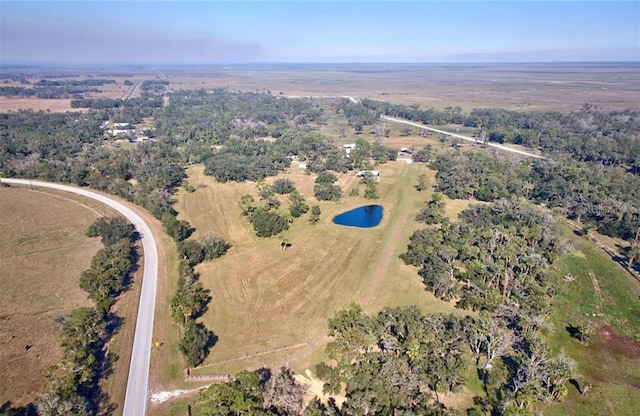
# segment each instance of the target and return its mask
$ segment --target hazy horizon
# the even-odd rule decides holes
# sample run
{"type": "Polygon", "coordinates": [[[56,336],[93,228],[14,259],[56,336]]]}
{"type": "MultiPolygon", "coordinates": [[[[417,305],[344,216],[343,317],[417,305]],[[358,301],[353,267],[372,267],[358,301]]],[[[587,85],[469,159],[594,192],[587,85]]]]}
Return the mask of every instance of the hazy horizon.
{"type": "Polygon", "coordinates": [[[174,2],[112,2],[2,1],[0,17],[0,66],[116,66],[248,64],[339,64],[343,63],[386,64],[539,63],[640,62],[640,2],[623,0],[610,2],[576,1],[518,1],[418,1],[396,2],[366,1],[346,2],[342,1],[174,2]]]}

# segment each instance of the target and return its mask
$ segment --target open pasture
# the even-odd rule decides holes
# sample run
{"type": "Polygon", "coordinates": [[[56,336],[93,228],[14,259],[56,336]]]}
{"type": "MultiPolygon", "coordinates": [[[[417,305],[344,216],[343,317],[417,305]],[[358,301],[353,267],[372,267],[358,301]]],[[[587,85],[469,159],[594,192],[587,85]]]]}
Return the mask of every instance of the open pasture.
{"type": "Polygon", "coordinates": [[[553,328],[547,338],[555,351],[565,350],[577,363],[576,378],[580,382],[588,381],[593,385],[586,395],[581,395],[574,386],[569,386],[567,399],[560,405],[544,406],[544,414],[555,415],[589,414],[596,415],[634,415],[640,413],[640,380],[638,376],[640,367],[640,283],[619,265],[612,262],[605,252],[571,234],[576,250],[560,259],[555,263],[555,272],[560,276],[571,274],[575,280],[561,284],[554,302],[554,311],[550,318],[553,328]],[[584,344],[570,337],[566,327],[590,320],[593,324],[591,343],[584,344]]]}
{"type": "MultiPolygon", "coordinates": [[[[441,301],[426,292],[414,269],[405,265],[398,257],[405,249],[409,236],[419,225],[413,219],[420,206],[429,196],[429,192],[419,193],[413,188],[419,174],[428,170],[423,165],[391,162],[377,167],[381,174],[378,185],[381,198],[376,200],[345,196],[340,202],[317,202],[313,197],[313,183],[315,176],[296,169],[278,176],[293,180],[310,205],[319,204],[322,211],[320,222],[315,225],[308,224],[305,216],[295,220],[291,228],[281,236],[293,245],[285,251],[281,251],[279,238],[257,238],[246,217],[242,216],[238,203],[242,194],[256,194],[254,183],[219,183],[204,175],[201,165],[188,169],[189,183],[197,189],[194,193],[180,192],[176,206],[181,218],[186,219],[198,230],[195,237],[209,231],[218,233],[234,246],[223,258],[200,265],[196,269],[204,285],[211,290],[212,301],[202,321],[218,335],[219,341],[202,367],[191,372],[198,374],[232,374],[245,368],[290,366],[299,373],[321,360],[327,340],[326,322],[335,311],[353,302],[361,303],[369,313],[387,306],[417,305],[425,312],[456,313],[452,305],[441,301]],[[371,230],[332,225],[332,216],[355,207],[369,204],[384,205],[385,213],[381,225],[371,230]]],[[[340,176],[339,183],[345,191],[358,185],[353,171],[340,176]]],[[[365,186],[359,184],[361,196],[365,186]]]]}
{"type": "Polygon", "coordinates": [[[328,97],[352,96],[358,99],[367,98],[408,105],[417,104],[424,108],[440,108],[459,106],[468,111],[477,107],[498,107],[513,110],[551,110],[568,111],[575,110],[588,103],[604,108],[625,108],[640,109],[640,67],[635,63],[623,64],[547,64],[313,64],[305,65],[242,65],[225,67],[170,69],[163,71],[171,83],[171,89],[190,89],[223,87],[243,91],[269,91],[291,97],[311,96],[328,97]]]}
{"type": "Polygon", "coordinates": [[[41,392],[44,370],[59,361],[61,357],[55,320],[76,308],[92,304],[78,285],[80,273],[88,267],[93,256],[101,247],[100,239],[84,237],[84,231],[102,213],[85,201],[54,194],[15,187],[8,188],[0,187],[0,302],[0,404],[10,399],[14,405],[23,405],[34,399],[41,392]]]}

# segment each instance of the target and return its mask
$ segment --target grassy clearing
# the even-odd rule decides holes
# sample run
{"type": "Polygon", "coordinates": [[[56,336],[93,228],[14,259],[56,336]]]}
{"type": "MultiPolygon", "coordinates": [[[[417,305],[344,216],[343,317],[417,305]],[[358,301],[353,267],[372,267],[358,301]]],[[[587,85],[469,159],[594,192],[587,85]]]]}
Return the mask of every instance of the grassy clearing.
{"type": "Polygon", "coordinates": [[[640,283],[618,265],[611,261],[606,254],[589,243],[572,236],[577,248],[575,252],[565,256],[556,263],[555,270],[561,276],[571,273],[576,280],[563,283],[555,299],[553,312],[550,319],[555,328],[548,338],[551,345],[556,351],[563,349],[577,362],[578,379],[590,381],[594,387],[585,395],[580,395],[575,387],[570,387],[568,396],[561,405],[545,406],[544,414],[555,415],[588,414],[593,415],[640,415],[640,317],[640,283]],[[570,337],[565,327],[575,324],[581,319],[589,319],[595,323],[591,344],[585,345],[570,337]]]}
{"type": "Polygon", "coordinates": [[[23,405],[33,400],[41,392],[43,371],[61,358],[55,321],[59,317],[66,315],[74,308],[92,305],[78,285],[79,274],[88,267],[93,256],[101,247],[99,239],[91,239],[84,236],[85,230],[100,214],[82,202],[58,195],[16,187],[0,188],[0,285],[0,359],[0,403],[10,400],[16,405],[23,405]]]}
{"type": "MultiPolygon", "coordinates": [[[[305,217],[298,219],[284,235],[293,246],[285,252],[280,251],[279,239],[261,239],[256,237],[246,218],[241,215],[238,200],[243,193],[256,193],[253,183],[235,183],[219,184],[204,175],[202,166],[188,169],[189,183],[198,189],[193,193],[179,192],[176,208],[198,231],[195,236],[214,230],[234,246],[222,259],[199,266],[197,270],[204,285],[211,289],[212,301],[203,321],[220,337],[205,365],[195,373],[234,373],[242,369],[264,365],[275,368],[286,363],[299,373],[322,359],[326,342],[326,321],[337,310],[353,301],[361,303],[368,312],[374,312],[386,306],[417,305],[425,312],[456,312],[452,306],[436,299],[425,291],[414,270],[404,265],[398,257],[416,226],[413,217],[427,196],[416,192],[413,188],[419,174],[426,171],[424,165],[395,162],[379,166],[381,177],[378,185],[381,198],[373,203],[384,205],[385,215],[381,225],[373,229],[356,229],[336,226],[330,221],[334,215],[356,206],[372,203],[361,197],[345,197],[338,203],[317,202],[312,196],[315,176],[294,169],[283,175],[295,182],[310,204],[319,204],[322,210],[321,221],[316,225],[307,225],[305,217]]],[[[358,185],[354,174],[348,173],[340,177],[339,182],[344,190],[358,185]]]]}
{"type": "MultiPolygon", "coordinates": [[[[42,389],[43,371],[60,360],[61,356],[55,320],[78,307],[94,305],[78,285],[80,273],[89,267],[91,259],[102,246],[99,238],[86,238],[83,233],[97,217],[118,215],[115,211],[91,199],[54,190],[13,186],[9,188],[0,188],[0,253],[0,281],[2,288],[0,295],[0,360],[0,376],[9,381],[0,386],[0,403],[11,400],[14,405],[25,404],[35,399],[42,389]],[[32,348],[24,350],[28,343],[32,348]]],[[[124,324],[109,343],[109,351],[119,356],[112,374],[101,382],[103,391],[119,410],[124,400],[140,290],[140,282],[143,271],[140,267],[133,276],[133,287],[121,295],[112,311],[125,319],[124,324]]],[[[161,235],[162,227],[156,224],[156,235],[161,235]]],[[[160,259],[164,258],[160,238],[160,259]]],[[[136,210],[141,211],[131,204],[121,201],[136,210]]],[[[159,294],[163,286],[162,279],[159,283],[159,294]]],[[[154,221],[144,217],[152,226],[154,221]]],[[[162,304],[162,295],[157,303],[162,304]]]]}

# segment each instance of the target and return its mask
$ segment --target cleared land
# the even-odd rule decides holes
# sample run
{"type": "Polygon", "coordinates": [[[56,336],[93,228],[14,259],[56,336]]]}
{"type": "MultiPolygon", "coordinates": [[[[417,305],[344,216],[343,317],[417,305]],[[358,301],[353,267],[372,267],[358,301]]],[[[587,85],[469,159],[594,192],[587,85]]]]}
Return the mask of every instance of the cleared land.
{"type": "Polygon", "coordinates": [[[0,286],[0,381],[0,404],[10,400],[17,405],[23,405],[34,399],[41,392],[44,370],[61,359],[55,320],[78,307],[92,305],[78,285],[80,273],[88,267],[93,256],[101,247],[100,240],[84,237],[84,231],[102,213],[81,201],[18,187],[0,188],[0,286]]]}
{"type": "MultiPolygon", "coordinates": [[[[320,224],[310,226],[303,216],[283,235],[293,246],[285,252],[281,251],[278,238],[263,239],[255,237],[250,224],[241,214],[238,204],[241,195],[256,192],[254,183],[237,183],[218,184],[211,178],[204,176],[202,167],[195,167],[188,170],[190,184],[197,188],[195,193],[180,192],[176,208],[198,231],[195,237],[209,231],[217,232],[234,246],[222,259],[200,265],[197,270],[204,285],[210,289],[213,299],[203,320],[219,336],[219,340],[202,369],[195,370],[197,374],[232,374],[241,369],[265,365],[275,368],[286,363],[301,373],[322,358],[326,339],[326,321],[338,309],[354,301],[360,303],[369,311],[377,311],[385,306],[418,305],[426,312],[455,312],[452,306],[436,299],[425,291],[413,269],[404,265],[398,256],[405,248],[409,235],[419,225],[412,219],[422,202],[428,198],[428,192],[421,194],[413,189],[417,176],[428,170],[421,164],[408,165],[401,162],[392,162],[378,167],[381,173],[379,184],[380,200],[373,201],[358,197],[346,197],[338,203],[319,202],[322,212],[320,224]],[[371,229],[359,229],[336,226],[330,221],[335,215],[352,207],[379,202],[386,210],[381,226],[371,229]]],[[[316,204],[312,189],[315,176],[295,170],[280,176],[292,179],[310,204],[316,204]]],[[[346,192],[357,184],[354,173],[340,176],[340,184],[346,192]]]]}
{"type": "Polygon", "coordinates": [[[547,406],[543,409],[545,414],[554,415],[635,415],[640,414],[640,303],[640,283],[621,267],[610,260],[606,253],[581,239],[572,236],[578,250],[557,261],[555,269],[560,276],[571,274],[575,279],[561,286],[554,302],[554,311],[550,319],[554,327],[548,338],[553,348],[557,351],[564,349],[569,356],[576,360],[578,380],[589,380],[593,386],[584,396],[573,386],[569,386],[568,398],[560,405],[547,406]],[[566,327],[586,319],[594,323],[592,340],[587,346],[570,337],[566,327]]]}

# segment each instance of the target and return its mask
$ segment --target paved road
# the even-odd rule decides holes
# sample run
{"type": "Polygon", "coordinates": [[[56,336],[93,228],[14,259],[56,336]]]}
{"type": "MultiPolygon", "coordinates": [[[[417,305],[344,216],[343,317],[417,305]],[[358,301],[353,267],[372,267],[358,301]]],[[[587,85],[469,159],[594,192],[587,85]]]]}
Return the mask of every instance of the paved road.
{"type": "MultiPolygon", "coordinates": [[[[381,118],[390,121],[405,124],[446,135],[481,144],[499,149],[505,151],[521,155],[538,159],[545,159],[544,157],[520,150],[515,149],[502,145],[494,143],[485,142],[470,137],[457,134],[429,127],[419,123],[417,123],[403,119],[386,116],[382,115],[381,118]]],[[[359,102],[354,97],[348,96],[343,96],[340,98],[345,98],[356,104],[359,102]]]]}
{"type": "Polygon", "coordinates": [[[136,94],[142,83],[142,82],[143,81],[139,80],[132,87],[126,94],[124,99],[127,100],[133,98],[135,94],[136,94]]]}
{"type": "Polygon", "coordinates": [[[417,123],[402,119],[385,116],[381,116],[381,118],[390,121],[405,124],[446,135],[481,144],[499,149],[504,151],[538,159],[545,159],[544,157],[517,149],[510,148],[506,146],[494,143],[485,142],[470,137],[457,134],[429,127],[419,123],[417,123]]]}
{"type": "Polygon", "coordinates": [[[56,189],[77,194],[94,199],[111,207],[126,217],[135,227],[141,237],[144,253],[144,271],[133,347],[123,414],[125,416],[141,416],[145,414],[148,396],[148,381],[156,292],[158,268],[158,258],[156,242],[149,227],[139,215],[126,206],[108,197],[89,190],[59,184],[19,179],[8,179],[2,178],[1,182],[56,189]]]}

